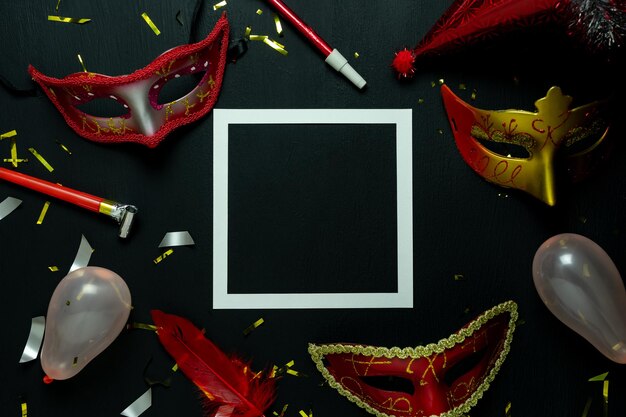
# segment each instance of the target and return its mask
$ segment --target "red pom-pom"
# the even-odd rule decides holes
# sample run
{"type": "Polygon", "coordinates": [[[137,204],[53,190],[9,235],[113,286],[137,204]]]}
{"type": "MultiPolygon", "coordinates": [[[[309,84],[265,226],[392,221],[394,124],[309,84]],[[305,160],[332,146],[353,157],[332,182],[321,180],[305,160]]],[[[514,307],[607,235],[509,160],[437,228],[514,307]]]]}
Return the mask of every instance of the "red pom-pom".
{"type": "Polygon", "coordinates": [[[397,73],[399,77],[409,78],[413,76],[415,72],[414,64],[415,60],[414,52],[406,48],[396,53],[392,63],[392,66],[397,73]]]}

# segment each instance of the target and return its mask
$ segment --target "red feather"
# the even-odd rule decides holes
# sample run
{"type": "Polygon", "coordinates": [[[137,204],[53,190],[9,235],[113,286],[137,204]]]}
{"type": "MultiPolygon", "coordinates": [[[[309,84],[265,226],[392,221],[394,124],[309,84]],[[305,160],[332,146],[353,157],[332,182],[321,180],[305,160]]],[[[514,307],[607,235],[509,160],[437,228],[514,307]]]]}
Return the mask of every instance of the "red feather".
{"type": "Polygon", "coordinates": [[[274,380],[270,378],[261,378],[252,373],[243,361],[237,358],[230,358],[208,339],[204,335],[199,329],[186,319],[178,316],[164,313],[154,309],[151,313],[160,341],[169,354],[174,358],[178,366],[187,377],[207,395],[211,401],[211,405],[219,407],[218,416],[235,414],[239,417],[255,417],[262,416],[264,411],[270,406],[275,397],[274,380]]]}

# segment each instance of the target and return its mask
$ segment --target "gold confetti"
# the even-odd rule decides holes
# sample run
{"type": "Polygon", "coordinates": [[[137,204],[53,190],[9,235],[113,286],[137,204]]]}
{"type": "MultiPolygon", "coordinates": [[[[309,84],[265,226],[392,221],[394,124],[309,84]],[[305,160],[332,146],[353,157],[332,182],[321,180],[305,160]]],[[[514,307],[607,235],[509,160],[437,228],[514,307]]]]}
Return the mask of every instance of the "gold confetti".
{"type": "Polygon", "coordinates": [[[176,362],[172,368],[171,367],[172,372],[177,372],[178,368],[179,368],[177,363],[176,362]]]}
{"type": "Polygon", "coordinates": [[[152,30],[157,36],[160,35],[161,32],[160,31],[150,18],[146,12],[143,12],[141,15],[144,20],[152,30]]]}
{"type": "Polygon", "coordinates": [[[16,130],[13,130],[0,134],[0,140],[7,138],[9,138],[17,135],[17,134],[16,130]]]}
{"type": "Polygon", "coordinates": [[[169,249],[166,251],[161,255],[160,256],[153,260],[154,264],[157,264],[164,260],[167,257],[173,253],[173,249],[169,249]]]}
{"type": "Polygon", "coordinates": [[[263,40],[264,43],[283,55],[287,56],[288,52],[288,51],[284,49],[284,46],[277,42],[268,38],[269,37],[265,37],[263,40]]]}
{"type": "Polygon", "coordinates": [[[263,318],[259,318],[259,319],[245,329],[244,329],[243,333],[245,337],[246,336],[252,332],[254,330],[264,323],[264,319],[263,318]]]}
{"type": "Polygon", "coordinates": [[[83,60],[80,54],[77,54],[77,58],[79,62],[80,63],[83,70],[83,72],[88,72],[85,65],[83,60]]]}
{"type": "Polygon", "coordinates": [[[48,15],[48,21],[51,21],[65,23],[84,24],[90,22],[91,20],[92,19],[86,18],[80,18],[62,17],[54,15],[48,15]]]}
{"type": "Polygon", "coordinates": [[[354,52],[354,58],[359,58],[359,56],[360,56],[358,52],[354,52]]]}
{"type": "Polygon", "coordinates": [[[225,0],[221,1],[220,2],[213,5],[213,9],[214,11],[219,9],[227,5],[227,1],[225,0]]]}
{"type": "Polygon", "coordinates": [[[47,168],[49,172],[53,172],[55,170],[54,169],[37,151],[33,148],[28,148],[28,149],[39,161],[42,165],[47,168]]]}
{"type": "Polygon", "coordinates": [[[423,98],[419,98],[418,100],[418,104],[420,105],[424,104],[425,100],[423,98]]]}
{"type": "Polygon", "coordinates": [[[303,417],[309,417],[309,415],[303,410],[299,410],[299,414],[303,417]]]}
{"type": "Polygon", "coordinates": [[[474,89],[473,90],[470,97],[472,99],[470,100],[475,100],[477,95],[477,91],[478,90],[474,89]]]}
{"type": "Polygon", "coordinates": [[[609,380],[604,380],[603,383],[603,398],[606,405],[608,403],[609,387],[609,380]]]}
{"type": "Polygon", "coordinates": [[[42,224],[46,214],[50,205],[50,202],[46,200],[42,209],[38,219],[36,223],[37,224],[39,225],[42,224]]]}
{"type": "Polygon", "coordinates": [[[273,18],[275,25],[277,34],[281,37],[283,36],[283,31],[281,22],[278,16],[279,15],[274,14],[273,17],[273,18]]]}
{"type": "Polygon", "coordinates": [[[286,403],[283,407],[281,412],[280,414],[275,411],[273,411],[273,415],[279,417],[284,417],[285,414],[288,407],[288,403],[286,403]]]}
{"type": "Polygon", "coordinates": [[[57,272],[59,270],[58,266],[48,266],[48,269],[52,272],[57,272]]]}
{"type": "Polygon", "coordinates": [[[433,89],[436,85],[436,82],[435,81],[431,81],[431,86],[433,89]]]}
{"type": "Polygon", "coordinates": [[[459,84],[459,89],[462,90],[466,90],[467,88],[466,84],[462,83],[459,84]]]}
{"type": "Polygon", "coordinates": [[[156,331],[159,329],[154,325],[137,322],[131,322],[128,327],[131,329],[140,329],[152,331],[156,331]]]}
{"type": "Polygon", "coordinates": [[[27,162],[28,162],[28,159],[22,159],[18,158],[17,153],[17,149],[16,144],[15,135],[11,135],[13,136],[9,136],[11,140],[11,144],[10,153],[11,157],[7,159],[6,157],[3,162],[10,162],[14,167],[18,167],[18,163],[27,162]]]}
{"type": "Polygon", "coordinates": [[[592,401],[592,399],[593,398],[589,397],[586,403],[581,417],[587,417],[589,412],[592,401]]]}
{"type": "Polygon", "coordinates": [[[258,15],[262,15],[263,11],[261,9],[257,9],[256,14],[258,15]]]}
{"type": "Polygon", "coordinates": [[[21,411],[22,417],[27,417],[27,404],[26,402],[22,402],[21,405],[21,411]]]}
{"type": "Polygon", "coordinates": [[[588,380],[590,382],[600,382],[605,380],[609,373],[610,372],[606,372],[604,373],[593,377],[588,380]]]}
{"type": "Polygon", "coordinates": [[[511,402],[508,402],[505,408],[505,415],[506,417],[510,417],[511,415],[511,402]]]}
{"type": "Polygon", "coordinates": [[[251,32],[251,27],[247,26],[245,30],[244,37],[245,38],[249,40],[251,32]]]}
{"type": "Polygon", "coordinates": [[[299,372],[291,369],[287,369],[286,372],[288,374],[296,376],[300,376],[299,372]]]}
{"type": "Polygon", "coordinates": [[[443,78],[442,78],[438,80],[438,84],[441,85],[443,85],[445,82],[443,78]]]}
{"type": "Polygon", "coordinates": [[[70,155],[72,155],[72,152],[62,143],[58,141],[55,142],[66,152],[70,155]]]}
{"type": "Polygon", "coordinates": [[[464,280],[464,275],[460,274],[455,274],[454,276],[454,280],[456,281],[460,281],[464,280]]]}

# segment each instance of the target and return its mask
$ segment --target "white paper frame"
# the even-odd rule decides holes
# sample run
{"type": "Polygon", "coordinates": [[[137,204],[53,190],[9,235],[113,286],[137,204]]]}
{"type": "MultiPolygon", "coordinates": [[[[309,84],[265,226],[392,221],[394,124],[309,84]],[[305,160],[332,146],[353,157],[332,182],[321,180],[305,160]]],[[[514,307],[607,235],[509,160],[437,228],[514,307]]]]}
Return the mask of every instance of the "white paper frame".
{"type": "Polygon", "coordinates": [[[413,221],[412,148],[412,109],[214,109],[213,186],[213,309],[307,309],[330,308],[413,308],[413,221]],[[276,293],[238,294],[228,293],[228,174],[229,128],[231,124],[237,125],[244,124],[392,124],[396,126],[396,174],[397,196],[397,293],[276,293]]]}

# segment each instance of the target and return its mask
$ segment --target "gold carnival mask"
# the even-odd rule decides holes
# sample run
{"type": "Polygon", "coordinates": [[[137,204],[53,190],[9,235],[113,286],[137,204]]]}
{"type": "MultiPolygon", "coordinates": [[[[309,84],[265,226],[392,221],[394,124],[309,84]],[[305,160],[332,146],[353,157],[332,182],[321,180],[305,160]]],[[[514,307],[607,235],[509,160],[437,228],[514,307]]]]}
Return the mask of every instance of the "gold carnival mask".
{"type": "Polygon", "coordinates": [[[604,154],[608,125],[601,117],[601,108],[604,102],[593,102],[570,110],[572,97],[563,95],[559,87],[551,87],[545,97],[535,101],[537,112],[518,110],[482,110],[469,105],[457,96],[444,84],[441,88],[443,100],[459,151],[467,164],[477,173],[488,181],[501,186],[523,190],[551,206],[556,204],[555,179],[555,156],[564,154],[565,171],[574,180],[580,180],[588,174],[604,154]],[[504,145],[521,149],[524,156],[513,156],[496,152],[484,145],[504,145]]]}
{"type": "Polygon", "coordinates": [[[308,350],[317,368],[327,380],[330,386],[365,410],[379,417],[424,417],[428,416],[457,417],[464,415],[474,406],[487,390],[497,374],[509,351],[518,315],[516,302],[507,301],[486,311],[453,335],[436,343],[423,346],[403,348],[390,348],[348,344],[309,344],[308,350]]]}

